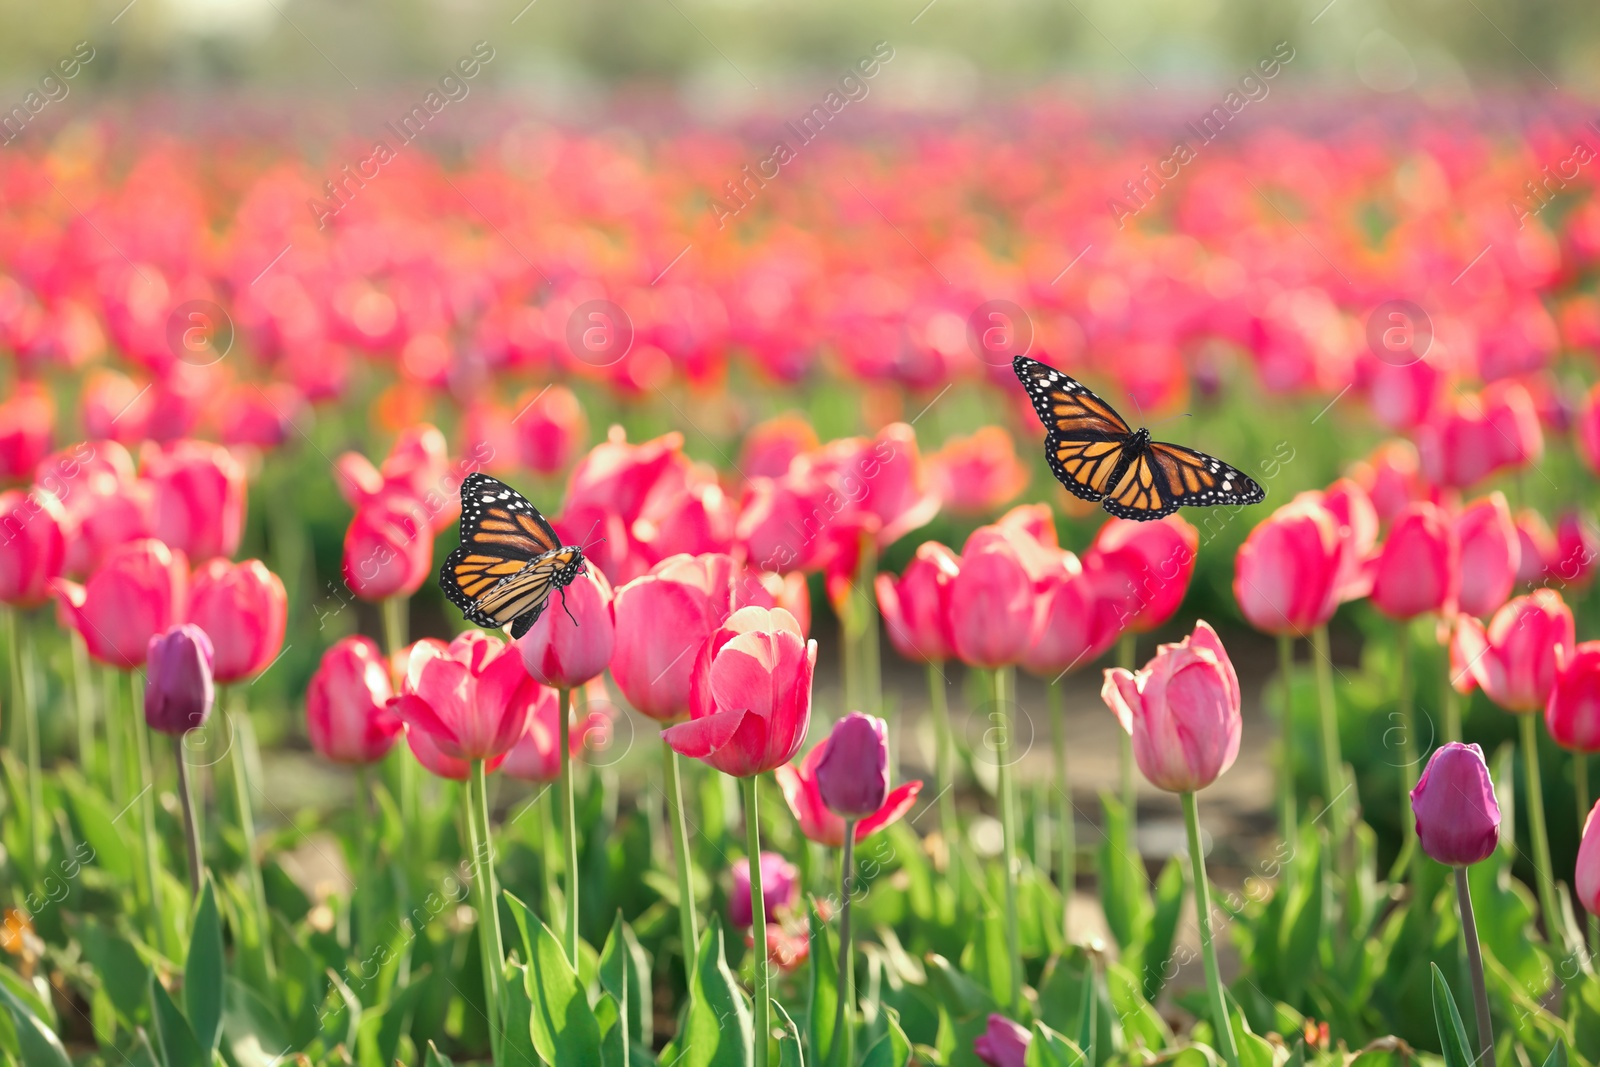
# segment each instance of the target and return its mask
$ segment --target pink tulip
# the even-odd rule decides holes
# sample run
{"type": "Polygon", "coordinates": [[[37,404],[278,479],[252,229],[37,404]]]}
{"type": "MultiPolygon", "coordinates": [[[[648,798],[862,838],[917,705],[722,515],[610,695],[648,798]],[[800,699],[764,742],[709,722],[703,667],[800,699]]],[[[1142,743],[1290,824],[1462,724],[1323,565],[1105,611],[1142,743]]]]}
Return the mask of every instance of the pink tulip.
{"type": "Polygon", "coordinates": [[[603,574],[592,568],[585,568],[566,588],[553,594],[543,613],[516,643],[529,674],[542,684],[558,688],[576,688],[605,671],[614,651],[615,635],[611,586],[603,574]]]}
{"type": "Polygon", "coordinates": [[[1032,1038],[1031,1031],[1015,1022],[996,1013],[992,1013],[988,1018],[985,1031],[973,1040],[973,1050],[978,1059],[988,1067],[1025,1067],[1027,1060],[1027,1051],[1032,1038]]]}
{"type": "Polygon", "coordinates": [[[1600,474],[1600,383],[1588,389],[1577,415],[1573,429],[1578,453],[1592,473],[1600,474]]]}
{"type": "MultiPolygon", "coordinates": [[[[953,648],[962,660],[972,666],[994,668],[1021,663],[1032,646],[1036,625],[1035,580],[1013,538],[1026,538],[1025,534],[996,527],[981,527],[971,535],[961,557],[959,571],[949,582],[948,623],[953,648]]],[[[1045,571],[1040,567],[1041,582],[1045,571]]]]}
{"type": "MultiPolygon", "coordinates": [[[[759,857],[764,913],[769,919],[780,910],[792,908],[798,903],[800,883],[798,870],[780,855],[763,851],[759,857]]],[[[732,889],[729,895],[729,920],[736,927],[750,927],[753,922],[753,901],[749,858],[741,858],[731,863],[732,889]]]]}
{"type": "Polygon", "coordinates": [[[24,608],[36,607],[49,597],[51,581],[62,574],[66,556],[66,534],[71,528],[67,513],[53,494],[36,489],[26,493],[15,490],[0,492],[0,602],[24,608]]]}
{"type": "Polygon", "coordinates": [[[217,682],[228,683],[254,677],[274,661],[282,649],[287,619],[287,596],[283,582],[258,559],[236,564],[217,557],[202,565],[193,576],[188,619],[206,632],[215,649],[214,674],[217,682]]]}
{"type": "Polygon", "coordinates": [[[1470,615],[1459,618],[1454,637],[1453,661],[1497,704],[1506,711],[1522,714],[1543,710],[1555,685],[1558,666],[1573,648],[1575,629],[1572,612],[1555,590],[1540,589],[1509,601],[1494,614],[1487,629],[1470,615]]]}
{"type": "Polygon", "coordinates": [[[641,515],[652,494],[674,496],[687,486],[689,462],[682,452],[683,438],[681,433],[673,432],[637,445],[629,443],[620,427],[613,427],[606,440],[592,449],[580,460],[568,480],[567,507],[593,505],[619,516],[628,527],[641,515]]]}
{"type": "Polygon", "coordinates": [[[876,542],[881,549],[931,520],[939,510],[939,499],[927,476],[912,427],[901,422],[884,427],[874,438],[855,438],[832,441],[808,458],[811,474],[828,482],[858,512],[876,519],[876,542]]]}
{"type": "Polygon", "coordinates": [[[1496,491],[1467,505],[1454,520],[1460,550],[1460,608],[1469,615],[1485,618],[1507,600],[1515,586],[1520,560],[1520,539],[1504,495],[1496,491]]]}
{"type": "Polygon", "coordinates": [[[267,450],[279,447],[296,434],[308,412],[307,398],[293,385],[286,382],[273,382],[258,386],[254,384],[233,389],[222,401],[216,420],[224,444],[230,446],[247,446],[267,450]]]}
{"type": "Polygon", "coordinates": [[[1592,914],[1600,916],[1600,802],[1596,802],[1586,819],[1576,859],[1573,883],[1576,895],[1581,905],[1592,914]]]}
{"type": "Polygon", "coordinates": [[[461,472],[471,465],[465,462],[460,469],[453,470],[448,459],[448,445],[442,433],[431,424],[421,423],[410,427],[401,433],[380,467],[375,467],[365,456],[355,452],[342,453],[335,462],[335,478],[344,499],[358,514],[388,500],[396,500],[419,511],[434,534],[453,526],[460,516],[459,487],[461,472]]]}
{"type": "Polygon", "coordinates": [[[819,441],[815,430],[802,414],[791,412],[776,416],[752,428],[746,436],[741,450],[737,469],[750,479],[759,477],[780,478],[788,472],[794,458],[818,448],[819,441]]]}
{"type": "Polygon", "coordinates": [[[154,502],[152,485],[136,477],[133,459],[125,447],[111,440],[80,442],[42,460],[35,472],[37,487],[54,495],[64,507],[73,535],[67,539],[64,573],[79,578],[95,570],[110,549],[127,541],[152,536],[154,502]]]}
{"type": "Polygon", "coordinates": [[[343,579],[355,595],[363,600],[376,601],[413,595],[431,574],[433,533],[420,506],[399,496],[384,496],[360,508],[354,516],[344,536],[343,579]]]}
{"type": "Polygon", "coordinates": [[[948,602],[952,583],[960,568],[960,560],[945,545],[930,541],[918,546],[913,558],[898,580],[887,574],[878,574],[875,580],[877,601],[890,641],[901,656],[914,662],[944,662],[954,655],[948,602]]]}
{"type": "Polygon", "coordinates": [[[146,447],[141,470],[153,488],[153,535],[193,558],[206,559],[215,556],[231,556],[237,551],[244,527],[247,489],[243,468],[224,446],[199,441],[181,439],[159,449],[146,447]]]}
{"type": "Polygon", "coordinates": [[[49,391],[42,384],[33,382],[19,382],[14,385],[10,396],[0,403],[0,483],[26,480],[49,450],[54,421],[54,411],[49,391]]]}
{"type": "Polygon", "coordinates": [[[1040,598],[1037,629],[1032,643],[1021,665],[1035,675],[1053,680],[1063,673],[1092,662],[1113,646],[1122,630],[1122,618],[1132,609],[1116,592],[1107,596],[1106,583],[1084,571],[1078,560],[1069,553],[1061,553],[1061,565],[1048,579],[1040,598]]]}
{"type": "Polygon", "coordinates": [[[1600,751],[1600,641],[1587,641],[1578,644],[1564,655],[1545,708],[1546,725],[1553,740],[1567,750],[1588,754],[1600,751]]]}
{"type": "MultiPolygon", "coordinates": [[[[424,769],[438,777],[465,783],[471,776],[472,770],[471,761],[450,756],[443,751],[432,735],[407,725],[405,729],[405,739],[413,755],[424,769]]],[[[494,773],[508,757],[506,753],[484,760],[485,773],[494,773]]]]}
{"type": "Polygon", "coordinates": [[[651,505],[632,525],[630,532],[644,559],[652,564],[675,554],[699,554],[728,551],[732,547],[736,515],[732,503],[714,481],[690,486],[669,498],[655,498],[651,505]]]}
{"type": "Polygon", "coordinates": [[[1102,697],[1131,737],[1135,759],[1145,777],[1156,787],[1172,792],[1192,792],[1208,786],[1230,767],[1237,756],[1241,737],[1241,699],[1237,675],[1223,646],[1211,626],[1200,620],[1191,635],[1179,643],[1161,645],[1153,659],[1137,674],[1118,667],[1106,671],[1102,697]]]}
{"type": "Polygon", "coordinates": [[[1591,514],[1583,511],[1567,511],[1559,517],[1556,529],[1556,552],[1546,568],[1547,577],[1565,587],[1580,589],[1587,587],[1593,575],[1596,561],[1600,556],[1600,533],[1591,514]]]}
{"type": "Polygon", "coordinates": [[[516,412],[511,424],[516,440],[518,459],[522,465],[541,475],[554,475],[566,470],[588,437],[588,423],[580,403],[571,390],[561,384],[552,384],[535,393],[525,394],[514,405],[516,412]]]}
{"type": "MultiPolygon", "coordinates": [[[[842,847],[845,835],[845,820],[825,803],[819,786],[818,769],[828,746],[824,743],[813,748],[798,764],[786,763],[774,769],[774,776],[805,837],[830,848],[842,847]]],[[[876,809],[859,818],[855,826],[855,841],[860,842],[897,821],[913,808],[922,787],[922,781],[909,781],[887,791],[876,809]]]]}
{"type": "Polygon", "coordinates": [[[1367,459],[1352,467],[1352,480],[1366,492],[1380,521],[1389,522],[1413,501],[1428,498],[1429,490],[1422,477],[1417,449],[1410,441],[1398,439],[1382,443],[1367,459]]]}
{"type": "Polygon", "coordinates": [[[64,579],[56,579],[51,585],[63,612],[84,639],[91,656],[98,661],[127,670],[144,664],[150,639],[177,624],[187,612],[189,572],[186,556],[154,539],[142,539],[123,544],[112,550],[84,587],[64,579]]]}
{"type": "Polygon", "coordinates": [[[1338,582],[1345,551],[1334,516],[1319,501],[1298,498],[1276,510],[1251,531],[1237,553],[1234,592],[1243,615],[1255,629],[1274,634],[1303,635],[1330,619],[1338,605],[1338,582]]]}
{"type": "MultiPolygon", "coordinates": [[[[539,686],[531,708],[526,731],[506,756],[501,768],[508,776],[533,783],[550,783],[558,780],[561,766],[559,739],[559,699],[556,690],[539,686]]],[[[576,757],[591,740],[600,745],[609,734],[611,721],[603,712],[593,711],[577,721],[574,712],[569,722],[569,755],[576,757]]]]}
{"type": "MultiPolygon", "coordinates": [[[[1374,576],[1371,564],[1379,536],[1379,517],[1367,491],[1351,478],[1339,478],[1320,494],[1320,501],[1335,518],[1343,551],[1336,595],[1340,603],[1363,598],[1369,594],[1374,576]]],[[[1398,517],[1399,510],[1391,518],[1398,517]]]]}
{"type": "Polygon", "coordinates": [[[935,491],[946,509],[957,515],[983,515],[991,513],[1013,499],[1025,489],[1029,481],[1029,470],[1018,458],[1011,435],[1001,426],[984,426],[969,436],[951,438],[941,449],[928,457],[929,474],[935,491]]]}
{"type": "Polygon", "coordinates": [[[376,643],[365,636],[354,635],[338,641],[325,652],[308,686],[306,696],[307,727],[311,744],[322,756],[337,763],[370,764],[384,758],[404,725],[387,705],[393,695],[389,667],[376,643]]]}
{"type": "Polygon", "coordinates": [[[755,477],[746,488],[735,527],[735,540],[759,569],[782,573],[814,569],[822,559],[827,529],[838,522],[846,506],[843,497],[807,474],[792,472],[780,479],[755,477]]]}
{"type": "Polygon", "coordinates": [[[1373,605],[1390,618],[1405,620],[1427,613],[1453,614],[1460,580],[1460,551],[1454,528],[1441,508],[1431,503],[1422,502],[1413,505],[1395,521],[1377,559],[1371,595],[1373,605]]]}
{"type": "Polygon", "coordinates": [[[1056,549],[1060,548],[1052,509],[1046,504],[1021,504],[1010,509],[999,518],[995,524],[1001,528],[1019,530],[1043,548],[1056,549]]]}
{"type": "Polygon", "coordinates": [[[768,609],[751,606],[736,610],[700,649],[691,683],[691,720],[665,729],[662,737],[677,753],[702,760],[729,775],[744,778],[771,770],[791,759],[802,743],[809,725],[817,643],[805,641],[793,616],[781,608],[768,609]]]}
{"type": "Polygon", "coordinates": [[[1192,577],[1198,545],[1198,530],[1178,515],[1153,522],[1138,522],[1115,518],[1108,520],[1098,532],[1089,553],[1094,559],[1085,565],[1096,568],[1113,583],[1120,582],[1125,589],[1120,598],[1131,607],[1131,615],[1123,619],[1122,626],[1135,632],[1148,632],[1162,625],[1178,610],[1192,577]]]}
{"type": "Polygon", "coordinates": [[[473,630],[456,637],[442,654],[432,647],[418,647],[410,658],[400,693],[389,706],[406,724],[409,733],[423,733],[440,754],[453,760],[489,759],[507,754],[522,736],[539,693],[539,686],[528,675],[515,648],[482,631],[473,630]]]}

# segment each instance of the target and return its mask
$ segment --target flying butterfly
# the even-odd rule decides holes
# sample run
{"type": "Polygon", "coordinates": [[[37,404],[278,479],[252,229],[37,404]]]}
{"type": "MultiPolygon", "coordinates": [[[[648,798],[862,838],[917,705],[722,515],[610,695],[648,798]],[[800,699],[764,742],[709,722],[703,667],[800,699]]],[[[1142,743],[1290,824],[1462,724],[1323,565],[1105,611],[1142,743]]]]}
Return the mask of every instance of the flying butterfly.
{"type": "Polygon", "coordinates": [[[1100,504],[1114,516],[1137,520],[1158,519],[1184,506],[1245,505],[1260,502],[1266,496],[1262,487],[1247,474],[1204,453],[1175,444],[1153,441],[1147,428],[1133,430],[1112,407],[1075,379],[1038,361],[1018,355],[1012,367],[1023,384],[1046,431],[1046,456],[1053,474],[1073,495],[1100,504]]]}
{"type": "Polygon", "coordinates": [[[586,560],[580,547],[564,544],[535,506],[505,482],[474,472],[461,485],[460,545],[447,556],[440,573],[440,584],[447,597],[476,625],[498,629],[510,624],[513,638],[521,638],[545,610],[552,594],[565,589],[581,572],[586,560]]]}

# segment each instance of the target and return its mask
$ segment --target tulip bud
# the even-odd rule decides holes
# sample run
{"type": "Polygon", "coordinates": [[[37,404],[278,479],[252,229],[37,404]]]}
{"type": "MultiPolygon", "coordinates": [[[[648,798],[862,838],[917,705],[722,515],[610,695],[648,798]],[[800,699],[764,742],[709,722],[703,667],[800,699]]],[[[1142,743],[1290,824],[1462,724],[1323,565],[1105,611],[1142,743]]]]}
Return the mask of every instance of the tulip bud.
{"type": "Polygon", "coordinates": [[[1371,595],[1373,605],[1390,618],[1405,620],[1426,613],[1452,611],[1459,589],[1459,547],[1454,528],[1440,508],[1428,501],[1411,505],[1395,522],[1377,560],[1371,595]]]}
{"type": "Polygon", "coordinates": [[[1575,865],[1574,886],[1579,902],[1592,914],[1600,915],[1600,816],[1600,801],[1590,811],[1585,823],[1575,865]]]}
{"type": "Polygon", "coordinates": [[[360,635],[343,638],[326,651],[306,690],[306,708],[308,733],[313,747],[326,758],[339,763],[368,764],[384,758],[402,727],[400,719],[385,706],[393,695],[388,666],[375,641],[360,635]]]}
{"type": "Polygon", "coordinates": [[[1419,843],[1424,852],[1436,861],[1451,866],[1467,866],[1489,858],[1499,843],[1500,813],[1489,772],[1479,745],[1450,742],[1437,749],[1410,795],[1419,843]]]}
{"type": "Polygon", "coordinates": [[[540,683],[555,688],[577,688],[605,671],[612,657],[615,645],[615,627],[612,603],[613,591],[605,576],[592,568],[585,568],[566,588],[553,592],[544,612],[516,642],[528,673],[540,683]]]}
{"type": "Polygon", "coordinates": [[[859,712],[852,712],[836,724],[825,744],[824,752],[816,767],[817,784],[824,802],[833,813],[847,819],[858,819],[875,813],[884,804],[889,785],[886,725],[882,719],[859,712]]]}
{"type": "MultiPolygon", "coordinates": [[[[775,853],[763,851],[760,855],[760,869],[764,910],[769,921],[779,908],[790,908],[798,900],[799,882],[799,871],[781,856],[775,853]]],[[[729,898],[729,919],[737,927],[750,927],[753,922],[753,903],[750,880],[749,858],[742,858],[731,863],[733,885],[729,898]]]]}
{"type": "Polygon", "coordinates": [[[1546,724],[1552,739],[1564,748],[1581,753],[1600,752],[1600,641],[1587,641],[1579,644],[1563,657],[1545,709],[1546,724]]]}
{"type": "Polygon", "coordinates": [[[345,535],[343,573],[347,586],[361,599],[371,601],[410,596],[418,590],[431,572],[433,535],[423,508],[413,500],[396,494],[377,499],[357,510],[345,535]]]}
{"type": "Polygon", "coordinates": [[[973,1049],[978,1059],[989,1067],[1025,1067],[1027,1052],[1032,1036],[1029,1030],[1001,1015],[994,1013],[988,1017],[987,1029],[974,1039],[973,1049]]]}
{"type": "Polygon", "coordinates": [[[145,717],[150,729],[177,735],[201,727],[209,716],[214,700],[212,669],[213,649],[209,637],[197,626],[186,622],[150,639],[146,661],[145,717]]]}

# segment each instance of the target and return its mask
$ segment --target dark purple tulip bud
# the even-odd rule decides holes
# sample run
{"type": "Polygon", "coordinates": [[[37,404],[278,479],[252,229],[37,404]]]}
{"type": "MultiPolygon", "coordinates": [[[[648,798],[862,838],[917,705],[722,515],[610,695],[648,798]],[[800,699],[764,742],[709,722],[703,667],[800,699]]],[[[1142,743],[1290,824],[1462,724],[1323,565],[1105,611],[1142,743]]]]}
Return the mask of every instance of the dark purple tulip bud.
{"type": "Polygon", "coordinates": [[[1411,794],[1420,847],[1432,859],[1449,866],[1468,866],[1488,858],[1498,846],[1501,817],[1489,771],[1479,745],[1450,742],[1436,750],[1411,794]]]}
{"type": "Polygon", "coordinates": [[[988,1018],[986,1031],[974,1039],[974,1051],[978,1058],[989,1067],[1025,1067],[1027,1050],[1032,1036],[1029,1030],[1000,1014],[991,1014],[988,1018]]]}
{"type": "Polygon", "coordinates": [[[210,713],[214,697],[213,674],[213,646],[205,632],[195,625],[186,623],[150,638],[146,667],[145,716],[150,729],[177,735],[203,726],[210,713]]]}
{"type": "Polygon", "coordinates": [[[874,814],[884,805],[889,787],[886,724],[882,719],[859,712],[851,712],[834,726],[815,771],[818,789],[825,805],[835,814],[846,819],[858,819],[874,814]]]}

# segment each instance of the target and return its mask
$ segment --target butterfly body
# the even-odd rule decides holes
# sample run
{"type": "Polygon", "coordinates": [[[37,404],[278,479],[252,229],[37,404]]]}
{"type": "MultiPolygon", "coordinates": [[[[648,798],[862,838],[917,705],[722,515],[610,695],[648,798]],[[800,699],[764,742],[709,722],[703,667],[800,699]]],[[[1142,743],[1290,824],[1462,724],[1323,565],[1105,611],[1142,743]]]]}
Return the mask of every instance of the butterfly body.
{"type": "Polygon", "coordinates": [[[1204,453],[1175,444],[1154,441],[1146,428],[1132,429],[1114,409],[1075,379],[1038,361],[1019,355],[1012,363],[1047,431],[1046,455],[1053,474],[1073,495],[1100,504],[1114,516],[1141,521],[1170,515],[1183,506],[1246,505],[1264,500],[1265,490],[1248,475],[1204,453]]]}
{"type": "Polygon", "coordinates": [[[551,594],[561,591],[581,574],[586,561],[581,547],[561,544],[559,537],[535,506],[509,485],[477,472],[462,481],[461,543],[446,559],[440,574],[441,589],[471,622],[494,629],[510,625],[513,639],[523,636],[548,606],[551,594]]]}

